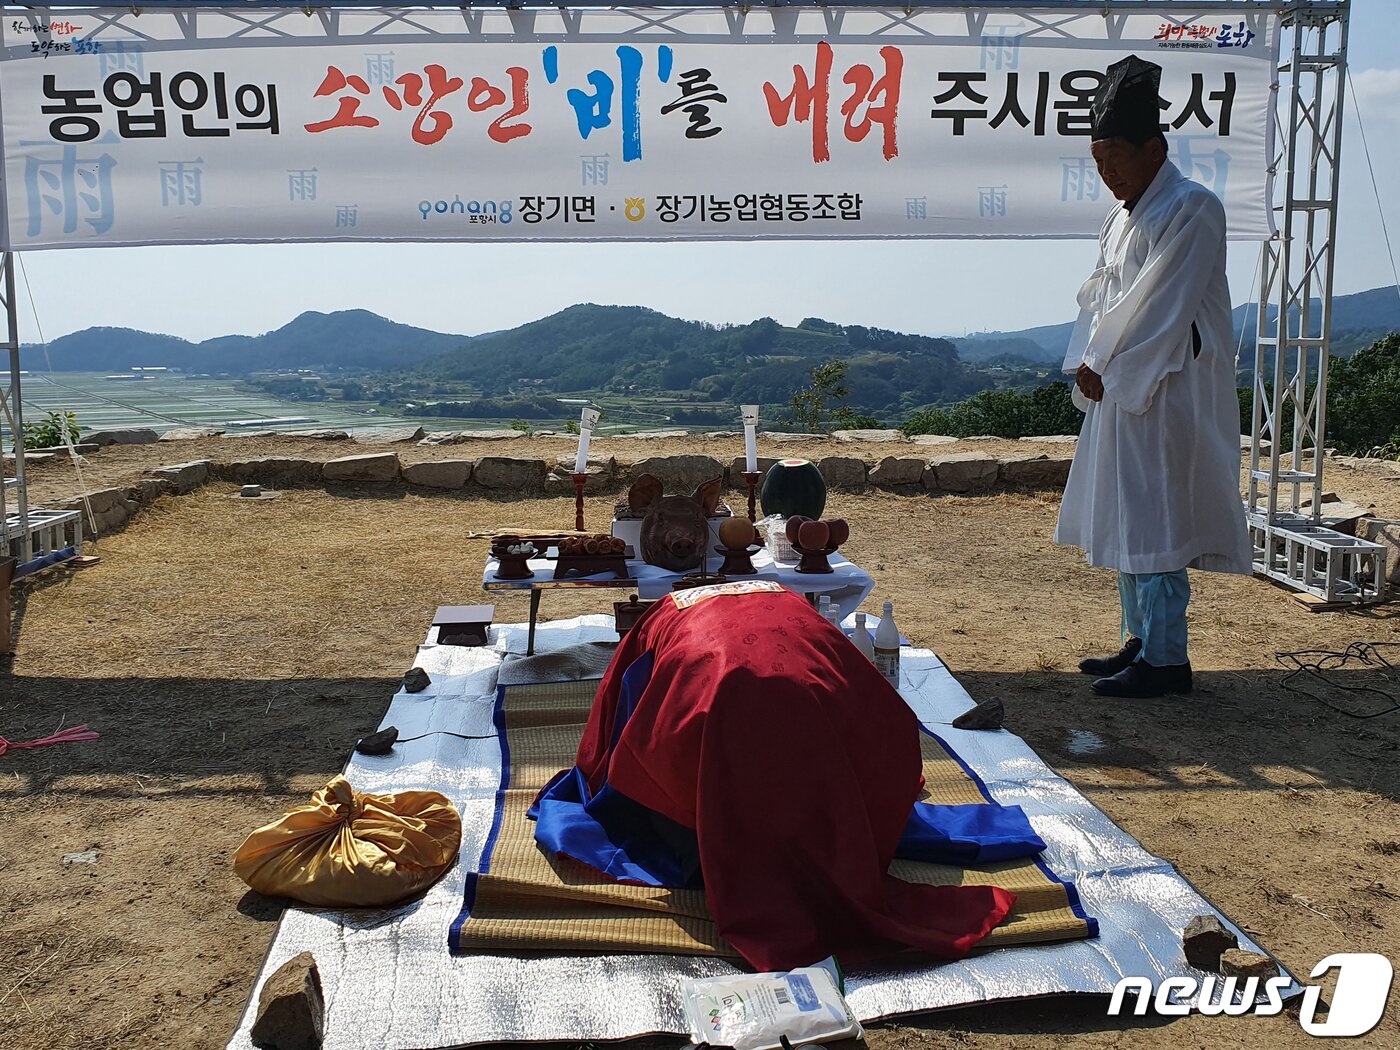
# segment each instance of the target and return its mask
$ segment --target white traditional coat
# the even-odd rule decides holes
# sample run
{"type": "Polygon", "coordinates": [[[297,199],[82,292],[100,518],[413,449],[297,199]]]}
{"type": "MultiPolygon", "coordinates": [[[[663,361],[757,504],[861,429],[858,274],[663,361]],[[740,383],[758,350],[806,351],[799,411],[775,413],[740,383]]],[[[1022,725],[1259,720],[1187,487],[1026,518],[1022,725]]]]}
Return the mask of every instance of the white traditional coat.
{"type": "Polygon", "coordinates": [[[1103,226],[1098,267],[1079,291],[1080,313],[1063,367],[1073,373],[1082,362],[1103,377],[1104,400],[1092,404],[1076,392],[1076,402],[1086,413],[1061,508],[1055,542],[1083,548],[1090,564],[1132,573],[1172,572],[1186,568],[1248,574],[1253,560],[1240,493],[1240,429],[1231,310],[1226,274],[1225,214],[1219,199],[1166,162],[1132,210],[1116,207],[1103,226]],[[1193,321],[1201,339],[1199,356],[1193,355],[1193,321]]]}

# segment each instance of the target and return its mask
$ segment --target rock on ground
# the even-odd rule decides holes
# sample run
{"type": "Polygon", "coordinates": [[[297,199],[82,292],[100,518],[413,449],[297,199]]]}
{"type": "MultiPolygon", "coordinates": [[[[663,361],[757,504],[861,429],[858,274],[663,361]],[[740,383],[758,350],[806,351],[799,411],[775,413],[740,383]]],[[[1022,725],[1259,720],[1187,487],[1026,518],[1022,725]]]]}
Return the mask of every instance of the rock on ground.
{"type": "Polygon", "coordinates": [[[462,489],[471,477],[474,461],[461,459],[427,461],[402,466],[402,476],[404,481],[411,484],[440,489],[462,489]]]}
{"type": "Polygon", "coordinates": [[[104,446],[116,444],[144,444],[156,442],[160,437],[156,431],[151,429],[112,429],[95,431],[82,437],[83,442],[104,446]]]}
{"type": "Polygon", "coordinates": [[[151,477],[168,483],[176,494],[187,494],[206,482],[210,472],[210,460],[199,460],[151,469],[146,473],[151,477]]]}
{"type": "Polygon", "coordinates": [[[420,427],[390,427],[355,431],[352,435],[353,440],[361,444],[384,444],[406,442],[417,442],[425,436],[425,430],[420,427]]]}
{"type": "Polygon", "coordinates": [[[1386,578],[1391,587],[1400,587],[1400,520],[1392,520],[1372,518],[1363,518],[1358,522],[1357,533],[1358,538],[1381,544],[1387,548],[1386,563],[1386,578]]]}
{"type": "Polygon", "coordinates": [[[164,441],[178,441],[220,436],[226,432],[223,428],[213,427],[187,427],[185,428],[176,428],[169,430],[162,434],[159,440],[164,441]]]}
{"type": "Polygon", "coordinates": [[[522,439],[527,436],[524,431],[495,429],[485,430],[436,431],[427,433],[418,444],[429,446],[457,444],[472,441],[497,441],[522,439]]]}
{"type": "Polygon", "coordinates": [[[1067,480],[1072,459],[1060,456],[1054,457],[1041,454],[1002,457],[1000,476],[1002,482],[1009,485],[1022,485],[1034,488],[1063,488],[1067,480]]]}
{"type": "Polygon", "coordinates": [[[922,481],[927,464],[921,459],[887,456],[869,471],[868,479],[871,484],[882,487],[894,487],[918,484],[922,481]]]}
{"type": "Polygon", "coordinates": [[[326,481],[384,483],[395,481],[400,475],[400,463],[396,453],[379,453],[340,457],[326,462],[323,468],[323,476],[326,481]]]}
{"type": "Polygon", "coordinates": [[[322,480],[323,463],[300,458],[284,457],[258,457],[231,461],[226,464],[212,463],[210,470],[212,476],[241,484],[256,483],[271,487],[281,484],[302,484],[317,483],[322,480]]]}
{"type": "Polygon", "coordinates": [[[880,443],[902,443],[907,440],[901,431],[894,429],[854,429],[850,430],[837,430],[832,433],[832,437],[838,441],[880,443]]]}
{"type": "Polygon", "coordinates": [[[929,473],[924,476],[924,483],[929,490],[956,493],[984,492],[992,488],[996,483],[1000,469],[998,461],[990,455],[980,452],[949,453],[933,458],[929,464],[929,473]]]}
{"type": "Polygon", "coordinates": [[[1279,975],[1278,966],[1272,959],[1254,952],[1240,949],[1231,949],[1223,952],[1219,964],[1220,971],[1223,975],[1246,978],[1255,977],[1264,980],[1279,975]]]}
{"type": "Polygon", "coordinates": [[[663,457],[652,457],[635,462],[629,470],[633,479],[644,473],[650,474],[662,481],[665,495],[690,495],[702,484],[724,476],[725,468],[719,461],[710,456],[698,455],[682,455],[663,457]]]}
{"type": "Polygon", "coordinates": [[[265,982],[260,992],[257,1016],[249,1034],[255,1045],[273,1050],[319,1050],[324,1036],[324,1000],[318,968],[311,952],[305,950],[279,967],[265,982]]]}
{"type": "Polygon", "coordinates": [[[546,472],[546,462],[540,459],[501,457],[483,457],[477,463],[472,476],[475,483],[484,488],[496,490],[527,491],[537,491],[542,487],[546,472]]]}
{"type": "Polygon", "coordinates": [[[1239,944],[1237,936],[1223,925],[1215,914],[1201,914],[1193,917],[1186,926],[1183,935],[1183,948],[1188,964],[1198,969],[1209,972],[1217,972],[1220,968],[1221,956],[1227,951],[1238,948],[1239,944]]]}
{"type": "Polygon", "coordinates": [[[824,458],[817,464],[829,488],[863,489],[867,482],[867,468],[865,462],[858,458],[833,456],[824,458]]]}

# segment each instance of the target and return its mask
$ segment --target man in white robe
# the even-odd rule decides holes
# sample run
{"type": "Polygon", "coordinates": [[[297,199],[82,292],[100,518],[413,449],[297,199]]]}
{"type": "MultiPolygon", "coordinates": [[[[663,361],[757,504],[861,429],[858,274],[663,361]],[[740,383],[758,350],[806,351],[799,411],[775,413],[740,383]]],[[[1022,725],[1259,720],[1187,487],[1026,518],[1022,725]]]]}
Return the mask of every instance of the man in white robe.
{"type": "Polygon", "coordinates": [[[1119,201],[1101,229],[1099,265],[1079,292],[1080,311],[1064,367],[1075,374],[1075,401],[1086,413],[1055,532],[1055,542],[1082,548],[1090,565],[1117,569],[1126,643],[1116,656],[1082,661],[1080,670],[1097,676],[1092,688],[1103,696],[1152,697],[1191,691],[1191,668],[1187,652],[1186,609],[1190,591],[1186,569],[1248,574],[1254,561],[1239,490],[1240,429],[1230,302],[1225,267],[1225,214],[1219,199],[1167,162],[1158,98],[1160,67],[1132,56],[1112,66],[1092,108],[1093,154],[1102,180],[1119,201]]]}

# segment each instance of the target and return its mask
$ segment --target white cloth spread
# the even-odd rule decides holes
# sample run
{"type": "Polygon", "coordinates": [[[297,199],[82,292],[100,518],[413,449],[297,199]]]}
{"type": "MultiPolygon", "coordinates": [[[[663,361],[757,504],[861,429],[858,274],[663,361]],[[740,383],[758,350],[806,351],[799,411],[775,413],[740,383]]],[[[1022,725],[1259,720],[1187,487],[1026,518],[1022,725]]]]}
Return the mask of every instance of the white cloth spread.
{"type": "Polygon", "coordinates": [[[1102,227],[1098,267],[1079,291],[1080,312],[1063,367],[1072,374],[1083,362],[1103,377],[1104,400],[1093,404],[1075,390],[1075,401],[1086,413],[1060,513],[1055,542],[1083,548],[1090,564],[1132,573],[1172,572],[1188,567],[1221,572],[1250,573],[1253,559],[1239,491],[1240,451],[1232,319],[1225,265],[1225,213],[1217,197],[1166,162],[1130,212],[1117,206],[1102,227]],[[1200,356],[1193,356],[1193,321],[1200,336],[1200,356]]]}

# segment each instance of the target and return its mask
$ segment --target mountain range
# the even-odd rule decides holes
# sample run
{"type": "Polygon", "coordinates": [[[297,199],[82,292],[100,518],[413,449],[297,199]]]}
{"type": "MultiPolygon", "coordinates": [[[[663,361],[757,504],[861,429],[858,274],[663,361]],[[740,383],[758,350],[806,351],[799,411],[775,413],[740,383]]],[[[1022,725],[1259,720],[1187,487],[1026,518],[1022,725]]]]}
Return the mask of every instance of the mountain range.
{"type": "MultiPolygon", "coordinates": [[[[51,341],[46,365],[56,371],[127,371],[136,366],[162,366],[194,373],[247,373],[264,370],[333,367],[363,371],[408,367],[466,346],[473,337],[439,333],[394,322],[365,310],[348,310],[331,313],[305,312],[275,331],[255,336],[229,335],[194,343],[178,337],[125,328],[93,327],[51,341]]],[[[21,349],[25,362],[42,362],[41,348],[28,345],[21,349]]]]}
{"type": "MultiPolygon", "coordinates": [[[[782,405],[810,380],[813,367],[835,359],[845,362],[849,404],[860,411],[901,416],[920,406],[956,401],[1009,380],[977,366],[1011,363],[1054,366],[1063,359],[1072,323],[979,334],[952,340],[808,318],[793,327],[765,318],[734,326],[682,320],[642,307],[580,304],[516,328],[474,336],[447,334],[400,324],[365,310],[304,313],[282,327],[258,336],[230,335],[198,342],[124,328],[90,328],[52,341],[46,362],[36,347],[23,348],[25,362],[62,371],[126,372],[136,366],[162,366],[190,373],[246,375],[257,372],[304,369],[363,374],[381,373],[417,399],[443,396],[442,390],[465,391],[478,398],[540,399],[551,403],[554,394],[608,392],[624,395],[686,395],[688,400],[723,402],[732,399],[782,405]]],[[[1333,347],[1343,356],[1400,327],[1400,297],[1393,288],[1385,287],[1333,299],[1333,347]]],[[[1236,338],[1253,339],[1255,308],[1248,305],[1235,309],[1236,338]]]]}
{"type": "MultiPolygon", "coordinates": [[[[1366,291],[1333,297],[1332,354],[1347,357],[1392,331],[1400,331],[1400,294],[1394,286],[1383,286],[1366,291]]],[[[986,332],[955,339],[960,359],[969,364],[988,363],[1006,360],[1059,364],[1063,360],[1074,325],[1069,322],[1009,332],[986,332]]],[[[1255,339],[1257,308],[1253,303],[1239,306],[1233,311],[1234,333],[1237,345],[1243,340],[1246,347],[1255,339]]],[[[1316,322],[1321,306],[1314,298],[1311,316],[1316,322]]],[[[1250,368],[1247,354],[1242,356],[1241,365],[1250,368]]],[[[1277,309],[1270,309],[1269,318],[1277,318],[1277,309]]]]}

